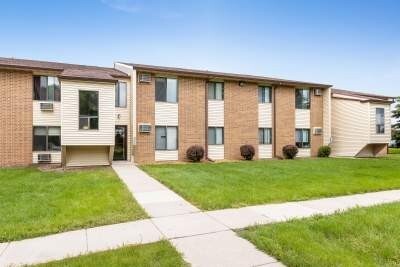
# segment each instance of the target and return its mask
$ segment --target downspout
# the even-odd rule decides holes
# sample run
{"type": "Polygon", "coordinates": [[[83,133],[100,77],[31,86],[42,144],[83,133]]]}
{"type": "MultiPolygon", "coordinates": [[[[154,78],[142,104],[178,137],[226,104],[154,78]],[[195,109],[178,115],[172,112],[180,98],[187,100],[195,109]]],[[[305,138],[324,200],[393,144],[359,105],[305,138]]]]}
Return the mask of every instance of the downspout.
{"type": "Polygon", "coordinates": [[[205,157],[203,157],[207,160],[209,160],[208,155],[208,79],[205,83],[205,145],[204,149],[205,153],[205,157]]]}
{"type": "Polygon", "coordinates": [[[277,88],[277,86],[274,86],[272,92],[273,97],[272,106],[272,116],[273,134],[273,157],[276,157],[276,106],[275,108],[276,102],[276,95],[275,91],[277,88]]]}

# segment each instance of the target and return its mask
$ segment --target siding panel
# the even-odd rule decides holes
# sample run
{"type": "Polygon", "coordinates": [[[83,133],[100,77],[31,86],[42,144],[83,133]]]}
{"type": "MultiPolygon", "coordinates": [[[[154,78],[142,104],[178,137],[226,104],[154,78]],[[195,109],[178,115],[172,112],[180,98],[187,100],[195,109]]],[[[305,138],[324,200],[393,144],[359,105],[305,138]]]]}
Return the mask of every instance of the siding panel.
{"type": "Polygon", "coordinates": [[[60,102],[46,101],[33,101],[33,125],[36,126],[61,126],[61,104],[60,102]],[[41,111],[40,107],[40,103],[45,103],[45,102],[49,103],[53,103],[53,111],[41,111]]]}
{"type": "Polygon", "coordinates": [[[370,143],[389,143],[391,139],[391,118],[390,105],[374,104],[370,104],[370,143]],[[383,134],[376,134],[376,108],[384,108],[385,110],[385,133],[383,134]]]}
{"type": "Polygon", "coordinates": [[[166,151],[157,151],[156,149],[155,154],[155,161],[174,161],[178,160],[178,150],[166,151]]]}
{"type": "Polygon", "coordinates": [[[224,101],[216,100],[208,100],[208,126],[216,126],[223,127],[224,125],[224,101]]]}
{"type": "Polygon", "coordinates": [[[272,145],[259,145],[258,148],[259,154],[259,158],[262,159],[268,158],[272,158],[272,145]]]}
{"type": "Polygon", "coordinates": [[[310,110],[304,109],[296,109],[295,112],[295,128],[306,128],[306,129],[310,128],[310,110]]]}
{"type": "Polygon", "coordinates": [[[299,158],[306,157],[310,157],[311,155],[311,149],[299,148],[298,151],[297,157],[301,157],[299,158]]]}
{"type": "Polygon", "coordinates": [[[42,152],[33,152],[32,155],[32,160],[33,164],[37,164],[38,162],[38,154],[51,154],[51,163],[54,163],[61,164],[61,152],[51,152],[46,151],[42,152]]]}
{"type": "Polygon", "coordinates": [[[259,128],[272,128],[272,104],[270,103],[259,103],[258,106],[258,120],[259,128]]]}
{"type": "Polygon", "coordinates": [[[172,103],[156,102],[155,105],[155,124],[158,125],[174,126],[178,126],[178,103],[172,103]]]}
{"type": "Polygon", "coordinates": [[[213,160],[220,160],[224,159],[224,145],[208,145],[208,158],[209,158],[213,160]]]}

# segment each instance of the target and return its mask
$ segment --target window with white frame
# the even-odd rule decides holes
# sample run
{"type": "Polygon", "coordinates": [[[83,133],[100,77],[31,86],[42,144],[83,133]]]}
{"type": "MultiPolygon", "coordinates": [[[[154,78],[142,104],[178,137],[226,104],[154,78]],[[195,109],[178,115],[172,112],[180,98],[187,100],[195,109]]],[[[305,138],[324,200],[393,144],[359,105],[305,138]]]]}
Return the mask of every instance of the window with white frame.
{"type": "Polygon", "coordinates": [[[259,103],[271,103],[271,98],[272,88],[268,86],[259,86],[258,89],[258,95],[259,103]]]}
{"type": "Polygon", "coordinates": [[[208,99],[213,100],[223,100],[224,98],[224,83],[222,82],[208,82],[208,99]]]}
{"type": "Polygon", "coordinates": [[[79,129],[86,130],[97,130],[99,126],[99,93],[96,91],[79,91],[79,129]]]}
{"type": "Polygon", "coordinates": [[[177,150],[178,148],[178,127],[174,126],[157,126],[155,127],[156,145],[156,150],[177,150]]]}
{"type": "Polygon", "coordinates": [[[61,131],[60,127],[52,126],[37,126],[33,127],[33,151],[60,151],[61,149],[61,131]]]}
{"type": "Polygon", "coordinates": [[[259,128],[259,144],[272,144],[272,129],[270,128],[259,128]]]}
{"type": "Polygon", "coordinates": [[[295,136],[296,142],[296,146],[299,148],[310,148],[310,129],[296,129],[295,136]]]}
{"type": "Polygon", "coordinates": [[[308,89],[296,89],[295,94],[295,105],[296,109],[310,109],[310,90],[308,89]]]}
{"type": "Polygon", "coordinates": [[[222,127],[208,127],[208,144],[211,145],[223,145],[224,143],[224,128],[222,127]]]}
{"type": "Polygon", "coordinates": [[[384,108],[376,108],[376,133],[379,134],[384,134],[385,132],[385,112],[384,108]]]}
{"type": "Polygon", "coordinates": [[[178,101],[178,80],[173,78],[163,78],[159,77],[155,79],[155,97],[157,102],[162,102],[177,103],[178,101]]]}
{"type": "Polygon", "coordinates": [[[124,108],[127,106],[127,83],[125,82],[119,82],[116,84],[115,97],[115,107],[119,107],[124,108]]]}

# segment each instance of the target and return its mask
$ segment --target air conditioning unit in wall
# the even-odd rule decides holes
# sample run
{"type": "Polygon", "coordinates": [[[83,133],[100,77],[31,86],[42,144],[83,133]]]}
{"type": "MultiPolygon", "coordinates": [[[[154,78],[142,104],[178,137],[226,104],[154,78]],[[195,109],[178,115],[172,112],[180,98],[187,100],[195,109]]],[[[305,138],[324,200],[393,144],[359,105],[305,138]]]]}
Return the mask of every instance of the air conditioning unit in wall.
{"type": "Polygon", "coordinates": [[[316,88],[314,90],[314,95],[317,96],[322,96],[323,92],[322,94],[322,89],[316,88]]]}
{"type": "Polygon", "coordinates": [[[47,163],[51,162],[51,154],[40,154],[36,155],[38,156],[38,163],[47,163]]]}
{"type": "Polygon", "coordinates": [[[323,130],[322,127],[314,127],[313,130],[313,134],[316,135],[322,135],[323,134],[323,130]]]}
{"type": "Polygon", "coordinates": [[[139,133],[150,133],[151,131],[151,124],[146,123],[142,123],[138,125],[139,129],[139,133]]]}
{"type": "Polygon", "coordinates": [[[151,74],[149,73],[139,73],[139,82],[142,83],[151,83],[151,74]]]}
{"type": "Polygon", "coordinates": [[[43,111],[53,111],[53,103],[40,103],[40,110],[43,111]]]}

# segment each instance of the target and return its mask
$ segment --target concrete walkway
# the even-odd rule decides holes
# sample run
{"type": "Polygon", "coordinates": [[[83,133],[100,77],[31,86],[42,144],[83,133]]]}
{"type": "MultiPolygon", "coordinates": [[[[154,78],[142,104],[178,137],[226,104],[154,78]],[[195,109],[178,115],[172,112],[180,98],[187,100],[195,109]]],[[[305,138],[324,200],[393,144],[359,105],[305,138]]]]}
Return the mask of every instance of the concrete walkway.
{"type": "Polygon", "coordinates": [[[163,239],[168,239],[192,266],[282,266],[277,260],[256,249],[251,243],[237,236],[232,230],[239,229],[257,224],[265,224],[321,214],[325,215],[359,206],[363,207],[392,202],[400,201],[400,190],[395,190],[305,201],[253,206],[236,209],[229,209],[205,212],[201,211],[130,163],[119,163],[113,165],[114,170],[126,184],[138,202],[152,218],[143,220],[74,231],[8,243],[0,243],[0,266],[32,264],[50,261],[92,252],[107,250],[130,244],[142,244],[156,242],[163,239]]]}

